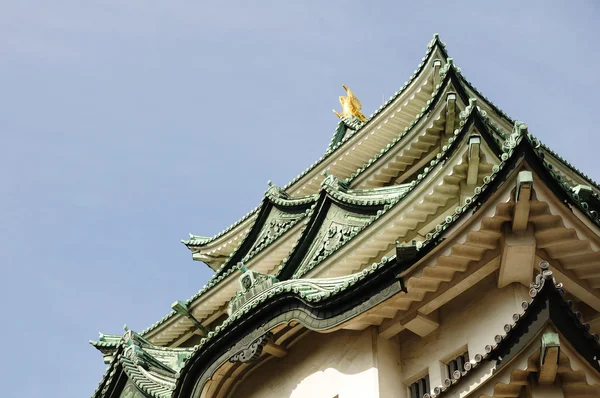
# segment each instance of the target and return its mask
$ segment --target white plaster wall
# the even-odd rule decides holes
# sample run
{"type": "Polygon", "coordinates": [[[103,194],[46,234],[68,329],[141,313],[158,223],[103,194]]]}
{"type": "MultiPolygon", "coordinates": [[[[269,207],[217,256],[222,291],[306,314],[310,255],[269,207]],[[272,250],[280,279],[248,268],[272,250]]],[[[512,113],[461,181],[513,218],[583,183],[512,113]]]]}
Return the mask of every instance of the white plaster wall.
{"type": "Polygon", "coordinates": [[[463,346],[467,346],[470,358],[479,353],[484,353],[484,347],[489,344],[493,346],[495,335],[504,333],[504,325],[513,322],[512,317],[520,308],[520,302],[525,299],[521,288],[516,283],[501,289],[496,288],[496,275],[494,274],[477,285],[471,288],[439,310],[440,327],[424,338],[418,336],[408,331],[400,333],[400,355],[404,381],[410,381],[415,376],[420,377],[429,372],[431,388],[441,385],[445,375],[445,366],[439,361],[447,359],[463,346]]]}
{"type": "MultiPolygon", "coordinates": [[[[378,371],[379,398],[405,398],[407,395],[407,391],[403,381],[400,356],[400,343],[397,335],[388,340],[381,337],[375,337],[376,366],[378,371]]],[[[377,330],[373,328],[373,332],[377,335],[377,330]]]]}
{"type": "Polygon", "coordinates": [[[378,373],[376,367],[377,356],[373,349],[373,328],[360,332],[343,330],[328,334],[311,333],[290,348],[288,355],[280,359],[274,358],[249,374],[247,378],[239,384],[232,396],[236,398],[335,398],[365,398],[378,397],[378,373]]]}
{"type": "Polygon", "coordinates": [[[514,312],[521,312],[520,302],[528,298],[526,289],[520,285],[513,284],[501,289],[496,288],[497,276],[493,275],[471,288],[439,310],[440,327],[423,339],[407,330],[389,340],[378,337],[376,326],[360,332],[343,330],[328,334],[310,333],[290,348],[288,355],[280,359],[274,358],[250,373],[238,386],[231,396],[235,398],[317,398],[407,398],[406,381],[429,372],[431,388],[441,385],[446,376],[445,367],[440,361],[448,359],[462,347],[467,346],[471,358],[478,353],[483,353],[485,345],[494,343],[494,335],[503,334],[504,325],[511,322],[514,312]]]}

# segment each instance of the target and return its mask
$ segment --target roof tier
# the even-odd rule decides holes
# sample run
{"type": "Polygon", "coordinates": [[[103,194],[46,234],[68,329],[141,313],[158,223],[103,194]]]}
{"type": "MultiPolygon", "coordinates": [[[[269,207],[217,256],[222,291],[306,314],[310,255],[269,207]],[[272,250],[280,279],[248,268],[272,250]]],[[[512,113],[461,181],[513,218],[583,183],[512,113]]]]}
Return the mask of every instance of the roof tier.
{"type": "MultiPolygon", "coordinates": [[[[347,125],[343,137],[329,149],[324,157],[284,189],[270,188],[260,206],[226,231],[212,238],[196,238],[186,242],[191,249],[219,257],[218,261],[209,261],[220,269],[204,288],[188,301],[196,317],[208,323],[236,292],[235,272],[240,261],[258,272],[274,272],[280,264],[279,278],[314,277],[336,259],[356,257],[347,264],[382,263],[396,258],[394,242],[398,236],[403,243],[414,242],[420,252],[434,244],[467,209],[477,208],[475,201],[482,201],[488,188],[507,164],[514,161],[512,155],[518,145],[530,147],[519,152],[534,155],[544,168],[544,178],[551,178],[559,192],[596,226],[598,222],[595,206],[596,185],[541,145],[518,124],[511,134],[512,121],[467,82],[452,61],[448,61],[443,45],[436,36],[415,78],[364,125],[347,125]],[[461,183],[469,177],[470,169],[465,150],[472,134],[482,136],[486,148],[478,164],[475,182],[466,193],[460,190],[461,183]],[[371,231],[391,225],[392,216],[406,219],[390,228],[388,235],[378,235],[377,239],[359,240],[371,231]],[[589,183],[594,191],[586,197],[573,190],[575,184],[589,183]],[[398,122],[395,118],[410,114],[407,110],[426,97],[411,118],[398,122]],[[331,228],[340,218],[354,222],[338,228],[331,228]],[[363,253],[351,254],[351,247],[363,248],[363,253]],[[432,82],[428,96],[423,97],[425,86],[432,82]],[[321,176],[325,170],[339,179],[321,176]],[[419,190],[428,185],[432,191],[419,190]],[[452,159],[452,167],[443,168],[452,159]],[[459,141],[464,152],[458,151],[459,141]]],[[[181,338],[193,328],[193,323],[172,313],[142,334],[157,344],[165,344],[181,338]]],[[[576,259],[586,266],[597,261],[595,251],[576,259]]],[[[343,275],[357,270],[351,267],[338,270],[343,275]]]]}

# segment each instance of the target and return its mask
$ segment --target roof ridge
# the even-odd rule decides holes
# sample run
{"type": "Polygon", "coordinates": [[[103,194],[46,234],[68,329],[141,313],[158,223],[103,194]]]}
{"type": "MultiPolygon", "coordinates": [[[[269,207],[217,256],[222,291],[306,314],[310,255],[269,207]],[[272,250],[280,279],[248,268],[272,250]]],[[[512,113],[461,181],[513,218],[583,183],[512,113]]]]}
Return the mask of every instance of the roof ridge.
{"type": "Polygon", "coordinates": [[[204,236],[194,235],[190,233],[190,240],[180,240],[184,245],[193,244],[199,246],[203,246],[221,237],[232,230],[239,225],[245,221],[253,215],[260,209],[260,205],[254,208],[228,227],[220,232],[210,237],[204,236]],[[199,243],[195,243],[195,241],[199,243]]]}
{"type": "MultiPolygon", "coordinates": [[[[560,162],[592,185],[597,189],[600,190],[600,184],[573,165],[563,157],[553,150],[547,145],[543,143],[540,139],[532,135],[530,136],[537,141],[541,147],[542,147],[560,162]]],[[[456,67],[457,74],[462,82],[468,86],[471,90],[485,101],[497,114],[514,124],[517,120],[512,118],[488,98],[484,95],[465,77],[460,68],[456,67]]],[[[497,129],[500,128],[490,119],[491,124],[497,129]]]]}
{"type": "MultiPolygon", "coordinates": [[[[330,148],[316,161],[284,186],[283,189],[287,190],[305,175],[312,170],[319,164],[333,153],[341,146],[371,122],[375,116],[379,115],[384,110],[397,98],[403,93],[418,76],[422,71],[429,58],[434,51],[434,49],[439,47],[445,54],[445,43],[441,42],[437,33],[435,33],[433,39],[428,43],[428,47],[425,55],[411,77],[407,80],[401,88],[392,95],[389,99],[370,115],[366,122],[363,123],[358,130],[349,135],[345,135],[338,143],[333,146],[332,147],[330,142],[330,148]]],[[[336,127],[336,133],[339,126],[339,121],[336,127]]]]}
{"type": "MultiPolygon", "coordinates": [[[[331,249],[330,253],[326,256],[318,260],[307,269],[299,275],[297,272],[299,270],[294,270],[293,275],[294,278],[299,278],[316,267],[322,262],[351,241],[357,236],[385,214],[390,209],[395,206],[418,185],[425,180],[429,173],[433,171],[438,164],[443,161],[456,147],[461,140],[456,139],[468,128],[466,121],[472,117],[483,117],[477,108],[473,105],[464,115],[464,120],[460,127],[455,130],[442,151],[435,158],[431,160],[428,166],[424,169],[423,173],[418,175],[416,179],[409,184],[410,188],[388,203],[384,205],[383,209],[377,211],[375,215],[355,232],[347,239],[338,243],[338,245],[331,249]]],[[[296,243],[290,252],[290,255],[286,257],[282,263],[278,268],[277,277],[284,271],[287,262],[294,253],[300,241],[305,237],[303,235],[296,243]]]]}
{"type": "MultiPolygon", "coordinates": [[[[380,113],[400,95],[402,94],[421,72],[428,59],[434,51],[434,49],[439,47],[445,53],[445,44],[439,39],[439,34],[435,33],[432,40],[428,44],[426,53],[421,62],[410,78],[406,81],[404,85],[370,116],[368,120],[359,127],[353,134],[344,136],[335,146],[328,148],[324,155],[285,185],[282,189],[286,190],[324,160],[345,142],[366,125],[376,116],[380,113]]],[[[186,245],[203,246],[223,236],[245,221],[260,210],[260,204],[221,232],[209,237],[190,234],[190,239],[180,241],[186,245]]],[[[336,132],[339,126],[339,122],[336,128],[336,132]]]]}
{"type": "Polygon", "coordinates": [[[127,330],[120,337],[115,353],[93,397],[104,397],[111,387],[114,377],[119,370],[119,366],[136,387],[151,397],[158,398],[169,398],[175,388],[176,378],[185,361],[193,353],[193,348],[183,348],[161,347],[154,345],[132,330],[127,330]],[[176,362],[169,366],[147,351],[148,349],[173,355],[172,360],[176,362]]]}
{"type": "MultiPolygon", "coordinates": [[[[380,151],[369,159],[363,166],[359,168],[349,177],[344,180],[349,184],[352,182],[364,172],[369,169],[371,165],[376,163],[381,158],[390,150],[403,140],[402,139],[410,133],[413,129],[425,116],[429,114],[433,107],[440,99],[436,97],[440,95],[446,85],[449,84],[449,78],[447,81],[446,79],[448,75],[449,68],[442,67],[439,72],[440,74],[441,82],[437,85],[432,93],[431,98],[427,101],[425,106],[421,110],[403,131],[399,134],[380,151]]],[[[449,58],[446,65],[449,65],[451,58],[449,58]]]]}
{"type": "Polygon", "coordinates": [[[586,174],[581,171],[564,158],[550,148],[545,144],[535,137],[535,138],[539,143],[542,148],[543,148],[559,161],[572,171],[588,182],[597,189],[600,190],[600,184],[599,184],[586,174]]]}
{"type": "Polygon", "coordinates": [[[212,331],[202,338],[198,344],[192,348],[191,355],[185,360],[181,370],[176,376],[176,383],[180,382],[182,373],[183,375],[189,362],[188,359],[192,357],[205,346],[218,336],[227,328],[242,318],[258,306],[266,301],[282,295],[293,294],[303,300],[314,304],[324,300],[329,299],[343,292],[350,287],[365,279],[365,278],[386,266],[395,259],[395,256],[385,257],[380,262],[375,263],[359,272],[342,277],[303,279],[291,279],[283,281],[278,281],[272,286],[253,297],[241,307],[233,313],[212,331]],[[335,287],[322,283],[326,281],[335,281],[335,287]]]}

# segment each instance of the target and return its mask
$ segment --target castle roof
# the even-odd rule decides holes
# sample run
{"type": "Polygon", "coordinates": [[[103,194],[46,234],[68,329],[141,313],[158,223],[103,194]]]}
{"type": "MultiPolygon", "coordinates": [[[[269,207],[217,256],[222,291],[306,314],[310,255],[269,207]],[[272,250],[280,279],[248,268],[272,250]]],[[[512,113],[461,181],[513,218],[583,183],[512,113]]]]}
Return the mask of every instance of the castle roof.
{"type": "MultiPolygon", "coordinates": [[[[196,326],[193,320],[174,311],[139,334],[104,335],[93,345],[113,360],[95,396],[109,396],[119,382],[116,375],[122,370],[143,392],[156,397],[187,396],[193,381],[219,364],[213,360],[248,350],[247,345],[260,338],[265,345],[274,338],[267,326],[287,321],[312,330],[328,330],[347,323],[396,295],[409,304],[435,295],[473,260],[495,246],[503,224],[512,219],[515,201],[498,205],[496,214],[481,222],[482,229],[466,235],[465,242],[449,249],[450,254],[439,259],[449,267],[427,267],[415,275],[410,272],[445,243],[446,239],[480,211],[491,197],[507,190],[519,195],[520,171],[527,170],[533,177],[526,184],[541,180],[550,193],[582,222],[594,228],[600,227],[600,186],[540,142],[521,122],[512,120],[465,79],[436,34],[416,72],[398,92],[364,122],[352,117],[342,117],[324,156],[282,188],[270,184],[260,204],[239,221],[213,237],[192,236],[183,242],[197,260],[205,261],[216,273],[199,292],[184,302],[193,318],[207,326],[238,292],[238,271],[247,269],[276,278],[274,283],[242,302],[229,317],[217,325],[191,349],[172,349],[161,347],[186,338],[196,326]],[[248,336],[248,330],[257,330],[261,333],[248,336]],[[174,358],[184,358],[175,365],[174,358]]],[[[544,269],[530,301],[499,341],[469,367],[477,367],[482,360],[493,359],[501,363],[521,337],[546,308],[554,308],[544,313],[577,350],[597,351],[597,341],[584,331],[579,336],[565,319],[575,317],[544,269]]],[[[600,287],[600,262],[588,245],[563,226],[554,228],[570,251],[566,254],[586,267],[576,275],[587,278],[592,289],[600,287]]],[[[550,223],[542,203],[534,203],[531,212],[540,211],[536,223],[550,223]]],[[[440,396],[466,375],[469,370],[437,388],[440,396]]],[[[397,322],[393,328],[381,325],[382,335],[396,333],[403,325],[397,322]]],[[[494,263],[476,277],[481,278],[498,268],[494,263]]],[[[559,259],[562,254],[548,250],[549,255],[559,259]]],[[[282,336],[292,332],[292,327],[280,331],[282,336]]],[[[574,319],[575,328],[586,329],[574,319]]]]}

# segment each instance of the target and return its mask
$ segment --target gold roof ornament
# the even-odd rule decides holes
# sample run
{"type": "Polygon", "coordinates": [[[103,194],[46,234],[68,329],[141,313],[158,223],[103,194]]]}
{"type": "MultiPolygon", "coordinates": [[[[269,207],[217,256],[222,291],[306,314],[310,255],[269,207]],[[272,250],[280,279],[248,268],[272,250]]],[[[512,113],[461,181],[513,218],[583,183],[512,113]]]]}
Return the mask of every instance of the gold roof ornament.
{"type": "Polygon", "coordinates": [[[345,84],[343,86],[348,96],[340,96],[339,99],[340,103],[342,106],[342,112],[341,114],[334,110],[333,111],[339,118],[343,118],[352,115],[359,119],[362,122],[366,122],[366,118],[361,112],[362,106],[359,100],[349,88],[345,84]]]}

